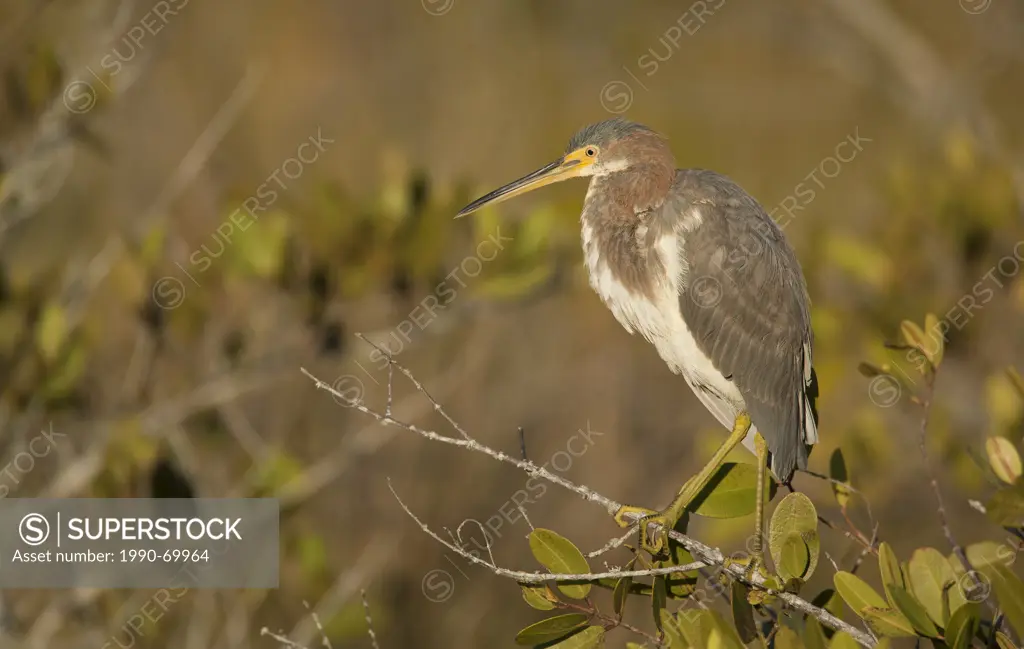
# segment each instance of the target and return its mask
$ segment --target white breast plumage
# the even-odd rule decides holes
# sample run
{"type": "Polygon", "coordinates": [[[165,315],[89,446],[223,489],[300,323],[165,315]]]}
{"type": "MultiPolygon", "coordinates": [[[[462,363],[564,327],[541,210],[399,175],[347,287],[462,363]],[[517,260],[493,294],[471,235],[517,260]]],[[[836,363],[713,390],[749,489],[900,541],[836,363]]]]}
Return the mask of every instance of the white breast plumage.
{"type": "Polygon", "coordinates": [[[605,261],[600,258],[599,247],[590,226],[585,221],[582,230],[583,247],[591,285],[620,323],[630,333],[638,333],[655,346],[660,356],[674,373],[683,375],[697,396],[723,425],[731,427],[736,414],[743,406],[743,400],[734,383],[723,376],[698,346],[682,315],[679,304],[679,288],[686,270],[682,265],[678,234],[665,234],[657,241],[650,253],[658,256],[665,273],[655,285],[653,296],[649,298],[630,291],[617,279],[605,261]]]}

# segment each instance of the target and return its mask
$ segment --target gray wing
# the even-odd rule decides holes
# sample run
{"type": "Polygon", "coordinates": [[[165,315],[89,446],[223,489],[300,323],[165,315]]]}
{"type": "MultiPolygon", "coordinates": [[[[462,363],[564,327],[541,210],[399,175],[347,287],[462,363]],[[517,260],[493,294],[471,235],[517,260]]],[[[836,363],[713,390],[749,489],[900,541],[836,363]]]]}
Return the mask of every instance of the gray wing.
{"type": "Polygon", "coordinates": [[[730,179],[706,170],[681,170],[677,176],[672,197],[662,208],[665,219],[674,221],[687,262],[679,302],[682,314],[700,349],[726,378],[732,380],[742,396],[753,423],[768,443],[773,474],[787,482],[796,468],[806,468],[810,444],[817,442],[816,381],[812,365],[813,334],[810,323],[809,300],[799,262],[778,227],[755,200],[730,179]]]}

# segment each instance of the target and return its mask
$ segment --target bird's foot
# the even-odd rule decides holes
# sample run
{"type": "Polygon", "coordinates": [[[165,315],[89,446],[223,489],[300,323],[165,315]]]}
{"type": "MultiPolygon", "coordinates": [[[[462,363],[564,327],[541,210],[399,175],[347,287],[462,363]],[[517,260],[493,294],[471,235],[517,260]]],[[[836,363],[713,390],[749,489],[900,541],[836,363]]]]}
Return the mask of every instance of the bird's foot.
{"type": "Polygon", "coordinates": [[[614,519],[619,526],[626,528],[635,524],[638,528],[640,548],[656,557],[668,555],[669,541],[669,533],[681,517],[682,512],[670,507],[662,512],[640,507],[630,506],[623,506],[614,514],[614,519]],[[653,526],[655,528],[652,534],[649,528],[653,526]]]}
{"type": "MultiPolygon", "coordinates": [[[[783,586],[780,579],[767,569],[762,552],[758,552],[751,555],[738,558],[726,558],[723,567],[728,571],[733,566],[743,566],[743,580],[750,584],[756,584],[764,588],[777,591],[782,590],[783,586]]],[[[764,604],[771,596],[768,592],[758,589],[751,589],[748,593],[748,599],[751,604],[757,605],[764,604]]]]}

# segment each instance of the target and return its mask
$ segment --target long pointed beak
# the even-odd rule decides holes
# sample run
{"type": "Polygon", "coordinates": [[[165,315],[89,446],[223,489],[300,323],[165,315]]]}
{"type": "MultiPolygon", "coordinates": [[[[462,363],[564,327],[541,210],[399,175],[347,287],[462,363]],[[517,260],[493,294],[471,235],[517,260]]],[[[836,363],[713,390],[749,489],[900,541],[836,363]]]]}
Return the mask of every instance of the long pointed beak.
{"type": "Polygon", "coordinates": [[[458,212],[455,218],[460,218],[478,210],[487,204],[494,204],[528,192],[541,187],[573,177],[578,176],[584,167],[579,159],[566,156],[547,165],[523,177],[497,189],[477,199],[458,212]]]}

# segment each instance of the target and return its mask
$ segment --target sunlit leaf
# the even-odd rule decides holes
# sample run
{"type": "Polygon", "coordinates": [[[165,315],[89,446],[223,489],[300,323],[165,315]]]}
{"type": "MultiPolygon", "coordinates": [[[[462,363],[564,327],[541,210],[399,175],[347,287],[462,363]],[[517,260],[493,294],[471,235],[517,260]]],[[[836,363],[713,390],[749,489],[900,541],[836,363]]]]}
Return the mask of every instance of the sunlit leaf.
{"type": "Polygon", "coordinates": [[[843,608],[842,599],[836,595],[836,589],[829,588],[824,590],[814,597],[812,604],[817,607],[824,609],[837,616],[841,616],[843,608]]]}
{"type": "Polygon", "coordinates": [[[995,492],[985,504],[987,517],[996,524],[1009,527],[1017,527],[1024,523],[1024,480],[1020,483],[1005,487],[995,492]]]}
{"type": "Polygon", "coordinates": [[[164,223],[156,223],[149,231],[140,242],[139,247],[139,257],[141,262],[148,268],[153,266],[163,257],[166,237],[166,229],[164,223]]]}
{"type": "Polygon", "coordinates": [[[211,242],[199,249],[210,260],[206,265],[213,263],[226,251],[233,267],[245,274],[268,279],[278,274],[284,262],[286,248],[290,229],[289,224],[291,219],[287,214],[277,211],[259,215],[257,221],[240,210],[233,213],[210,238],[211,242]]]}
{"type": "Polygon", "coordinates": [[[774,649],[805,649],[805,645],[795,631],[786,625],[780,624],[774,638],[774,649]]]}
{"type": "Polygon", "coordinates": [[[43,396],[53,399],[59,399],[73,393],[83,376],[87,367],[88,353],[88,346],[79,340],[75,340],[70,345],[60,361],[54,365],[45,378],[40,390],[43,396]]]}
{"type": "MultiPolygon", "coordinates": [[[[694,499],[690,512],[704,517],[715,518],[732,518],[746,516],[755,511],[756,499],[757,466],[746,463],[726,462],[721,466],[708,483],[694,499]]],[[[768,485],[772,498],[777,490],[777,483],[770,479],[768,485]]]]}
{"type": "Polygon", "coordinates": [[[946,644],[949,649],[969,649],[972,639],[977,632],[980,625],[980,606],[975,603],[967,603],[954,611],[945,629],[944,635],[946,644]]]}
{"type": "Polygon", "coordinates": [[[830,649],[860,649],[860,645],[847,633],[843,631],[838,631],[832,638],[830,645],[830,649]]]}
{"type": "Polygon", "coordinates": [[[944,625],[947,619],[944,615],[944,594],[947,587],[951,584],[955,584],[956,578],[952,567],[944,555],[934,548],[921,548],[914,551],[909,562],[908,578],[912,592],[925,608],[933,622],[940,626],[944,625]]]}
{"type": "Polygon", "coordinates": [[[883,369],[873,364],[865,362],[860,362],[858,365],[858,371],[867,378],[872,378],[887,374],[883,369]]]}
{"type": "MultiPolygon", "coordinates": [[[[830,458],[830,478],[841,483],[849,483],[849,478],[846,464],[841,450],[837,448],[833,452],[830,458]]],[[[845,510],[851,496],[851,491],[846,485],[831,482],[831,488],[839,506],[845,510]]]]}
{"type": "MultiPolygon", "coordinates": [[[[534,557],[553,574],[586,574],[590,572],[589,565],[586,559],[577,547],[570,541],[552,530],[537,527],[529,536],[529,544],[534,557]]],[[[585,598],[590,591],[591,587],[590,583],[578,584],[573,584],[562,582],[557,586],[564,594],[572,598],[581,599],[585,598]]]]}
{"type": "Polygon", "coordinates": [[[815,618],[808,616],[805,624],[803,640],[807,649],[827,649],[828,645],[828,640],[820,623],[815,618]]]}
{"type": "Polygon", "coordinates": [[[1008,484],[1014,484],[1022,473],[1022,465],[1020,455],[1011,441],[1003,437],[993,436],[986,440],[985,447],[991,468],[998,478],[1008,484]]]}
{"type": "Polygon", "coordinates": [[[880,544],[878,553],[881,578],[885,592],[891,604],[895,604],[892,598],[892,588],[897,587],[903,589],[907,588],[906,579],[902,571],[900,564],[891,547],[888,543],[884,542],[880,544]]]}
{"type": "Polygon", "coordinates": [[[546,585],[535,585],[521,584],[522,595],[527,604],[538,610],[550,610],[555,607],[554,600],[554,595],[546,585]]]}
{"type": "Polygon", "coordinates": [[[1012,571],[1007,564],[990,564],[985,568],[978,567],[990,580],[1000,607],[1007,620],[1014,629],[1019,637],[1024,636],[1024,583],[1012,571]]]}
{"type": "Polygon", "coordinates": [[[852,573],[840,571],[833,578],[834,584],[838,593],[850,608],[860,616],[866,608],[884,609],[888,608],[888,602],[868,584],[852,573]]]}
{"type": "Polygon", "coordinates": [[[890,594],[896,607],[910,622],[918,633],[925,636],[934,638],[939,636],[938,628],[930,618],[924,606],[905,589],[898,586],[892,586],[890,594]]]}
{"type": "Polygon", "coordinates": [[[1012,437],[1019,441],[1019,432],[1015,431],[1015,425],[1024,415],[1024,401],[1013,382],[1014,376],[1000,373],[988,377],[985,382],[985,406],[990,424],[990,429],[994,435],[1012,437]]]}
{"type": "Polygon", "coordinates": [[[708,639],[715,622],[710,612],[706,610],[689,608],[680,611],[675,615],[680,633],[692,648],[707,647],[708,639]]]}
{"type": "Polygon", "coordinates": [[[688,644],[682,634],[680,626],[682,623],[678,617],[665,610],[660,611],[661,621],[660,627],[669,643],[669,647],[673,649],[686,649],[688,644]]]}
{"type": "Polygon", "coordinates": [[[738,581],[734,580],[731,586],[731,607],[733,622],[740,639],[743,644],[749,643],[758,637],[753,608],[747,599],[748,589],[738,581]]]}
{"type": "Polygon", "coordinates": [[[524,628],[516,636],[516,643],[522,645],[536,645],[558,640],[586,626],[588,619],[587,615],[574,613],[561,615],[539,621],[524,628]]]}
{"type": "Polygon", "coordinates": [[[925,318],[925,332],[930,343],[925,353],[934,367],[938,368],[943,360],[944,354],[945,339],[941,329],[939,321],[934,314],[928,313],[925,318]]]}
{"type": "Polygon", "coordinates": [[[549,645],[548,649],[591,649],[595,647],[602,646],[604,640],[605,630],[602,626],[595,626],[588,627],[582,631],[574,634],[568,638],[553,645],[549,645]]]}
{"type": "MultiPolygon", "coordinates": [[[[684,598],[690,596],[696,589],[699,572],[695,570],[690,572],[674,573],[666,576],[667,596],[671,598],[684,598]]],[[[665,565],[680,566],[695,562],[692,554],[675,541],[670,541],[670,548],[671,560],[664,562],[665,565]]]]}
{"type": "Polygon", "coordinates": [[[613,604],[615,615],[622,616],[633,581],[632,577],[627,576],[619,579],[613,591],[613,604]]]}
{"type": "Polygon", "coordinates": [[[715,611],[711,611],[710,616],[712,625],[712,629],[718,633],[720,640],[720,646],[724,649],[744,649],[744,645],[733,625],[715,611]]]}
{"type": "Polygon", "coordinates": [[[1009,367],[1007,370],[1007,374],[1012,384],[1023,401],[1024,399],[1024,379],[1015,367],[1009,367]]]}
{"type": "Polygon", "coordinates": [[[791,579],[802,579],[809,565],[809,551],[806,544],[799,533],[793,532],[786,537],[780,552],[780,561],[777,566],[780,576],[787,581],[791,579]]]}
{"type": "Polygon", "coordinates": [[[657,626],[661,629],[662,618],[662,614],[665,609],[667,601],[666,578],[663,574],[653,577],[652,588],[652,608],[653,618],[657,626]]]}
{"type": "Polygon", "coordinates": [[[876,635],[892,637],[912,637],[917,635],[911,623],[899,612],[892,609],[869,608],[864,610],[863,615],[865,621],[876,635]]]}
{"type": "Polygon", "coordinates": [[[996,632],[996,644],[999,649],[1019,649],[1013,643],[1005,634],[1001,632],[996,632]]]}
{"type": "Polygon", "coordinates": [[[36,341],[40,354],[47,363],[53,362],[61,351],[69,335],[69,327],[66,314],[62,306],[57,301],[46,305],[40,315],[37,327],[36,341]]]}
{"type": "MultiPolygon", "coordinates": [[[[799,534],[806,545],[808,553],[808,565],[805,573],[801,578],[805,580],[810,578],[816,567],[820,550],[820,542],[817,531],[817,515],[814,505],[806,495],[798,492],[788,494],[779,504],[772,517],[769,528],[769,546],[773,561],[779,570],[783,564],[783,547],[791,534],[799,534]]],[[[799,575],[789,575],[789,577],[799,577],[799,575]]]]}
{"type": "Polygon", "coordinates": [[[927,355],[928,343],[928,338],[920,326],[913,322],[908,320],[903,320],[900,327],[903,340],[909,345],[921,351],[927,355]]]}

